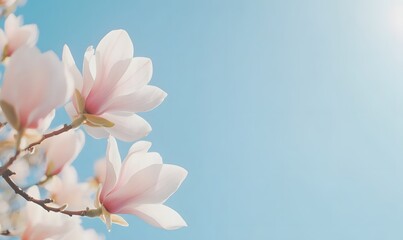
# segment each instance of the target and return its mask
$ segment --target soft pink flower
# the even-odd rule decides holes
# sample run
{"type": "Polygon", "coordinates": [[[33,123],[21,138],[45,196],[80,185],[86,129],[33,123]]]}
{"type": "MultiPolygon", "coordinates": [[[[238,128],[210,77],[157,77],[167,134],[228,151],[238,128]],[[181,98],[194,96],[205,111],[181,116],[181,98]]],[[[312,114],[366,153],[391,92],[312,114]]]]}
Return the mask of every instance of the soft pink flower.
{"type": "Polygon", "coordinates": [[[105,181],[106,169],[106,163],[104,158],[97,160],[94,165],[94,179],[93,179],[97,187],[98,187],[98,184],[102,183],[105,181]]]}
{"type": "Polygon", "coordinates": [[[1,106],[8,121],[16,130],[21,131],[28,128],[37,128],[55,108],[62,105],[71,97],[73,90],[73,82],[67,77],[65,68],[53,52],[41,53],[37,48],[21,47],[10,57],[10,60],[6,67],[4,76],[3,87],[1,90],[1,106]]]}
{"type": "MultiPolygon", "coordinates": [[[[71,217],[58,213],[48,212],[41,207],[33,203],[28,202],[25,211],[26,217],[25,228],[21,234],[21,240],[34,240],[55,239],[59,239],[63,237],[76,228],[80,226],[80,218],[76,217],[77,216],[71,217]]],[[[40,198],[39,190],[36,186],[31,188],[26,192],[30,195],[36,198],[40,198]]]]}
{"type": "Polygon", "coordinates": [[[68,205],[67,209],[72,210],[77,210],[84,209],[90,206],[91,202],[91,196],[93,193],[89,184],[83,183],[78,182],[78,177],[77,172],[73,166],[69,166],[64,168],[60,175],[52,177],[47,183],[46,181],[45,187],[48,191],[53,202],[59,206],[68,205]]]}
{"type": "Polygon", "coordinates": [[[18,5],[19,6],[24,5],[26,2],[26,0],[0,0],[0,4],[1,14],[3,16],[7,15],[15,11],[18,5]]]}
{"type": "Polygon", "coordinates": [[[64,167],[70,165],[76,158],[82,149],[84,145],[85,141],[85,137],[84,133],[80,130],[72,130],[53,137],[47,139],[42,142],[41,146],[45,153],[46,161],[46,170],[45,174],[48,176],[52,176],[57,174],[62,171],[64,167]]]}
{"type": "Polygon", "coordinates": [[[128,141],[133,141],[145,136],[152,130],[149,124],[135,113],[148,111],[158,106],[166,97],[166,93],[157,87],[148,85],[152,75],[152,64],[150,59],[141,57],[137,57],[133,58],[133,44],[128,34],[123,30],[115,30],[107,34],[100,42],[96,48],[95,53],[93,48],[89,47],[84,56],[83,71],[82,75],[78,70],[68,47],[64,46],[63,56],[63,60],[75,79],[76,88],[80,94],[73,101],[73,105],[68,106],[67,110],[72,117],[79,115],[88,115],[107,120],[111,124],[107,126],[93,122],[87,117],[87,130],[94,138],[104,138],[111,135],[121,140],[128,141]]]}
{"type": "Polygon", "coordinates": [[[33,47],[37,43],[38,35],[38,30],[36,24],[23,25],[23,20],[21,16],[17,17],[13,14],[11,14],[5,19],[5,24],[4,31],[0,28],[0,55],[3,59],[10,56],[19,48],[23,46],[33,47]]]}
{"type": "Polygon", "coordinates": [[[178,188],[187,175],[187,171],[181,167],[162,163],[162,159],[158,153],[148,151],[152,143],[143,141],[133,144],[122,166],[121,160],[116,141],[112,136],[108,141],[108,146],[106,160],[106,177],[101,190],[98,194],[98,202],[96,202],[96,207],[102,207],[102,217],[109,229],[112,222],[125,223],[124,220],[115,214],[130,214],[135,215],[154,226],[170,230],[177,229],[186,226],[186,223],[177,212],[163,204],[178,188]]]}

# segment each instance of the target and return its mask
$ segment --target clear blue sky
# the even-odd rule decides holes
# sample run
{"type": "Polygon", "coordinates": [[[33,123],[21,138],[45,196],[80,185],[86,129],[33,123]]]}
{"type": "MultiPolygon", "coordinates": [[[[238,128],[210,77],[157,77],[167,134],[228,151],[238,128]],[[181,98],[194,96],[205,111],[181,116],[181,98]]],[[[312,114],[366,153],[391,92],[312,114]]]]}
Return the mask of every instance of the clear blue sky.
{"type": "MultiPolygon", "coordinates": [[[[81,62],[84,49],[91,44],[95,45],[110,29],[125,28],[134,39],[136,55],[151,57],[154,64],[153,84],[159,86],[169,94],[165,102],[151,113],[143,114],[153,127],[153,131],[146,139],[153,141],[153,150],[160,152],[166,162],[180,165],[189,170],[188,179],[168,203],[187,220],[189,227],[176,231],[165,231],[153,228],[131,216],[129,229],[115,226],[110,234],[98,219],[85,222],[87,226],[96,228],[105,233],[108,239],[149,239],[204,240],[208,239],[255,240],[312,240],[403,239],[403,1],[391,0],[340,0],[334,1],[312,0],[210,0],[196,1],[180,0],[164,1],[146,0],[94,1],[31,1],[19,11],[28,23],[37,23],[40,30],[39,47],[44,50],[53,49],[60,55],[64,43],[68,43],[77,62],[81,62]]],[[[88,147],[81,155],[77,163],[83,180],[92,173],[92,161],[104,154],[105,141],[92,141],[87,137],[88,147]]],[[[61,110],[58,122],[66,121],[65,114],[61,110]]],[[[121,144],[121,151],[124,155],[130,145],[121,144]]]]}

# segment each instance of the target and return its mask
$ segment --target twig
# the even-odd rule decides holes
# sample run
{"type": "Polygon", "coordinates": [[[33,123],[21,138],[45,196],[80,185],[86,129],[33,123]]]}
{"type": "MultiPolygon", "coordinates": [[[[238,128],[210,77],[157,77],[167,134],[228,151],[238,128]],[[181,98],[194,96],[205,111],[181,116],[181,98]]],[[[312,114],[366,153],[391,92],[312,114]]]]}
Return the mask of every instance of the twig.
{"type": "Polygon", "coordinates": [[[10,236],[11,232],[8,230],[4,230],[0,232],[0,235],[6,236],[10,236]]]}
{"type": "Polygon", "coordinates": [[[62,129],[56,130],[47,134],[44,134],[41,139],[33,143],[32,143],[22,150],[26,151],[31,149],[35,146],[40,144],[41,143],[46,139],[60,134],[68,131],[72,129],[74,127],[71,124],[67,125],[68,124],[63,124],[65,125],[61,128],[62,129]]]}
{"type": "Polygon", "coordinates": [[[64,214],[70,216],[70,217],[74,215],[76,216],[80,216],[95,217],[100,215],[101,213],[101,209],[90,209],[88,208],[84,210],[76,211],[72,211],[66,210],[64,209],[68,206],[67,205],[60,207],[51,207],[46,204],[51,203],[54,201],[51,199],[37,199],[31,196],[14,183],[14,181],[9,177],[15,174],[11,171],[7,169],[2,175],[3,178],[14,191],[14,192],[22,197],[26,200],[30,202],[34,203],[40,206],[44,209],[49,212],[56,212],[64,214]]]}
{"type": "Polygon", "coordinates": [[[73,127],[70,123],[70,125],[65,124],[61,129],[53,131],[53,132],[46,134],[43,135],[41,139],[28,145],[27,147],[21,150],[17,149],[15,153],[4,165],[0,167],[0,175],[3,175],[6,171],[13,163],[18,157],[22,151],[25,151],[30,150],[35,146],[40,144],[46,139],[60,134],[68,131],[72,129],[73,127]]]}

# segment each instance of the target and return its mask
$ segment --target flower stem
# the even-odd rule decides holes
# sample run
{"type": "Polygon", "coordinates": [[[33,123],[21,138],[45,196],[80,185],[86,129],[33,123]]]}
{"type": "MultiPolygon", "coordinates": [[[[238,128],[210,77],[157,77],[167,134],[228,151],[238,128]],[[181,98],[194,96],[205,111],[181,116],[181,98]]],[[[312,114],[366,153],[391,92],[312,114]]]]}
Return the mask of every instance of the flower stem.
{"type": "Polygon", "coordinates": [[[46,204],[48,204],[53,202],[53,200],[48,198],[46,199],[37,199],[31,196],[22,189],[17,185],[16,186],[15,182],[9,177],[15,174],[11,171],[7,169],[5,173],[1,174],[3,178],[14,191],[14,192],[22,197],[26,200],[30,202],[34,203],[40,206],[47,211],[56,212],[70,216],[74,216],[72,215],[79,216],[96,217],[101,214],[101,210],[99,209],[90,209],[88,208],[84,210],[75,211],[65,210],[67,206],[68,205],[65,205],[61,207],[51,207],[46,204]]]}
{"type": "Polygon", "coordinates": [[[62,128],[54,131],[47,134],[44,134],[41,139],[37,141],[32,143],[25,148],[21,150],[19,148],[19,142],[21,138],[20,133],[17,137],[17,149],[15,153],[4,165],[0,167],[0,175],[3,175],[18,157],[22,151],[25,151],[30,150],[37,145],[41,144],[44,140],[60,134],[68,131],[72,129],[73,127],[70,123],[70,125],[65,124],[62,128]]]}

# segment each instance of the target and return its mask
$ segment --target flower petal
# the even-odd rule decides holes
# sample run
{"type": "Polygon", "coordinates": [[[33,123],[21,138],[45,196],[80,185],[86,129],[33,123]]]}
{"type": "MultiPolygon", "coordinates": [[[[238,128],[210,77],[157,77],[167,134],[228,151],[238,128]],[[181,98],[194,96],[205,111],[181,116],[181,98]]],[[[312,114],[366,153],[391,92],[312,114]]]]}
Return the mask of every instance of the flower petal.
{"type": "Polygon", "coordinates": [[[149,111],[160,105],[167,95],[168,94],[159,88],[154,86],[146,85],[137,91],[125,96],[116,97],[105,106],[101,111],[106,112],[104,111],[121,112],[144,112],[149,111]]]}
{"type": "Polygon", "coordinates": [[[63,104],[71,97],[73,89],[73,82],[66,78],[64,66],[53,52],[48,52],[43,54],[36,48],[21,47],[11,57],[5,71],[2,92],[2,99],[13,104],[19,119],[23,127],[28,128],[36,128],[40,120],[44,118],[55,108],[63,104]]]}
{"type": "Polygon", "coordinates": [[[85,125],[84,124],[84,128],[88,134],[92,136],[93,138],[98,139],[107,138],[111,135],[110,134],[106,129],[108,128],[98,127],[92,127],[85,125]]]}
{"type": "Polygon", "coordinates": [[[148,84],[151,79],[153,70],[152,63],[151,59],[143,57],[134,57],[131,61],[126,71],[119,81],[115,87],[114,91],[119,93],[118,96],[126,95],[131,93],[135,90],[139,89],[148,84]]]}
{"type": "Polygon", "coordinates": [[[49,177],[57,174],[61,172],[65,166],[69,165],[73,161],[74,161],[82,149],[84,145],[85,139],[84,133],[80,130],[75,131],[71,130],[63,134],[61,134],[45,140],[42,144],[45,149],[46,153],[46,164],[47,166],[46,173],[49,177]]]}
{"type": "Polygon", "coordinates": [[[99,53],[99,59],[97,59],[97,79],[106,79],[114,64],[122,60],[131,59],[133,56],[134,51],[132,42],[127,32],[123,30],[114,30],[105,35],[96,48],[96,52],[99,53]]]}
{"type": "Polygon", "coordinates": [[[100,200],[102,204],[105,197],[112,191],[116,184],[120,173],[121,167],[121,159],[118,148],[115,138],[109,136],[107,149],[106,164],[106,171],[105,182],[104,182],[100,196],[100,200]]]}
{"type": "Polygon", "coordinates": [[[92,46],[91,46],[87,48],[87,49],[84,56],[83,67],[83,82],[82,95],[85,99],[87,97],[93,85],[96,74],[96,61],[94,55],[94,50],[92,46]]]}
{"type": "Polygon", "coordinates": [[[130,177],[145,168],[151,165],[156,164],[162,164],[162,160],[161,155],[155,152],[148,153],[140,152],[136,152],[138,153],[134,153],[127,156],[123,164],[121,175],[119,182],[119,184],[126,184],[130,177]]]}
{"type": "Polygon", "coordinates": [[[63,50],[62,59],[64,63],[70,72],[74,80],[75,85],[75,89],[76,89],[81,92],[83,85],[83,77],[82,77],[80,72],[77,67],[73,57],[69,48],[67,45],[64,45],[63,50]]]}
{"type": "Polygon", "coordinates": [[[102,203],[107,210],[111,213],[119,213],[119,210],[127,205],[132,204],[136,202],[136,197],[141,195],[156,184],[157,184],[158,179],[162,166],[161,164],[156,164],[148,167],[138,172],[131,176],[127,183],[123,185],[119,183],[115,187],[114,191],[107,196],[102,203]]]}
{"type": "Polygon", "coordinates": [[[173,230],[181,228],[187,226],[187,225],[183,218],[174,210],[164,205],[160,204],[143,204],[141,205],[132,207],[128,207],[123,210],[122,209],[122,213],[131,214],[135,215],[147,222],[147,223],[156,227],[162,228],[168,230],[173,230]]]}
{"type": "Polygon", "coordinates": [[[114,114],[105,113],[100,116],[116,124],[110,128],[106,128],[100,127],[91,129],[91,132],[89,132],[92,136],[94,132],[97,137],[101,137],[105,136],[105,132],[106,132],[120,140],[129,142],[134,141],[147,135],[151,131],[151,127],[144,119],[139,116],[134,114],[135,115],[126,116],[114,114]]]}
{"type": "Polygon", "coordinates": [[[166,201],[172,194],[176,192],[186,177],[188,173],[184,168],[174,165],[164,164],[161,170],[157,184],[152,187],[145,192],[135,200],[139,203],[162,203],[166,201]]]}

